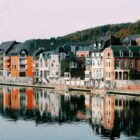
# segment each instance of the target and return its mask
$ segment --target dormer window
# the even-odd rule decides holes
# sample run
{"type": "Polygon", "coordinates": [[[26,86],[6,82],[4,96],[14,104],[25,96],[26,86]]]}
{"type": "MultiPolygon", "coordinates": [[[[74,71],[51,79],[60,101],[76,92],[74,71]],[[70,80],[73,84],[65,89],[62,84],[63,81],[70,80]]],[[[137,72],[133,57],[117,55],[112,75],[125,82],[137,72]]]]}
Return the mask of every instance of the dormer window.
{"type": "Polygon", "coordinates": [[[132,57],[133,57],[133,53],[130,49],[129,51],[129,56],[132,57]]]}
{"type": "Polygon", "coordinates": [[[120,50],[120,56],[123,57],[123,52],[124,51],[120,50]]]}
{"type": "Polygon", "coordinates": [[[20,57],[26,57],[26,53],[27,52],[24,51],[20,52],[20,57]]]}

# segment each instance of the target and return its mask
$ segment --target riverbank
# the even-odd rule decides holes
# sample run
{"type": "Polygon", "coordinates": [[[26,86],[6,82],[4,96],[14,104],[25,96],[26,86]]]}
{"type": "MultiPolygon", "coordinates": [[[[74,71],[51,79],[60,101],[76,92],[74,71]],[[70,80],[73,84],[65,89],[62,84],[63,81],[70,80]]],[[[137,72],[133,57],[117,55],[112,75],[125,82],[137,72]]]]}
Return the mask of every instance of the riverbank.
{"type": "Polygon", "coordinates": [[[26,84],[12,83],[1,83],[0,81],[0,85],[11,86],[16,86],[27,87],[31,87],[42,88],[55,89],[55,87],[54,86],[46,85],[36,85],[38,84],[34,85],[30,84],[26,84]]]}
{"type": "Polygon", "coordinates": [[[126,95],[136,96],[140,96],[140,90],[129,90],[129,89],[121,91],[123,90],[120,89],[116,89],[112,90],[108,90],[107,93],[109,94],[113,94],[126,95]]]}
{"type": "Polygon", "coordinates": [[[140,96],[140,90],[136,90],[124,89],[126,90],[118,89],[107,89],[91,88],[92,87],[88,88],[86,87],[72,86],[60,84],[46,84],[42,85],[36,84],[32,85],[34,84],[27,84],[11,83],[6,83],[0,82],[0,85],[9,86],[28,87],[39,88],[43,88],[52,89],[56,91],[70,92],[74,92],[73,91],[78,93],[81,92],[85,92],[91,94],[114,94],[125,95],[140,96]]]}

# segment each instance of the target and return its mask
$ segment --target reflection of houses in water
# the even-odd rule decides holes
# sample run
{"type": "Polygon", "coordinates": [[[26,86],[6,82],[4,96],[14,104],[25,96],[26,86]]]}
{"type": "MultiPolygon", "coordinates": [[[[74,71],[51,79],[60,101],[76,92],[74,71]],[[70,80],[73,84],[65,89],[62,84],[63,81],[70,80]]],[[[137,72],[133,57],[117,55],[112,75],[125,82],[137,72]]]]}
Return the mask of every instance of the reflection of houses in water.
{"type": "Polygon", "coordinates": [[[35,101],[34,90],[31,88],[26,88],[25,91],[26,96],[26,100],[27,110],[31,110],[34,109],[35,105],[35,101]]]}
{"type": "Polygon", "coordinates": [[[113,128],[114,122],[114,118],[115,104],[115,100],[114,96],[105,96],[104,99],[104,115],[103,116],[104,128],[110,130],[113,128]]]}
{"type": "Polygon", "coordinates": [[[103,108],[104,110],[103,106],[104,108],[103,104],[104,106],[103,102],[104,104],[103,100],[104,101],[103,97],[97,96],[93,96],[92,99],[92,124],[97,125],[101,125],[103,120],[102,121],[103,117],[103,108]]]}
{"type": "Polygon", "coordinates": [[[21,88],[13,87],[14,88],[8,87],[4,87],[3,90],[3,105],[4,109],[8,109],[19,110],[19,109],[26,110],[30,110],[34,109],[35,103],[34,98],[34,94],[33,89],[29,88],[23,89],[25,88],[21,88]]]}
{"type": "Polygon", "coordinates": [[[91,107],[90,99],[90,95],[89,94],[85,94],[85,105],[87,109],[90,109],[91,107]]]}
{"type": "Polygon", "coordinates": [[[92,96],[86,95],[78,95],[66,93],[67,94],[62,94],[54,93],[51,91],[44,89],[21,88],[13,87],[4,87],[0,89],[0,115],[6,118],[11,118],[14,120],[22,119],[26,120],[28,119],[33,120],[37,123],[64,123],[79,122],[80,120],[85,121],[92,124],[93,132],[97,134],[97,135],[101,135],[108,138],[120,137],[120,133],[123,132],[128,135],[140,136],[140,128],[140,115],[139,111],[140,107],[140,101],[134,101],[135,97],[130,96],[116,95],[96,95],[92,96]],[[92,116],[88,116],[91,115],[92,113],[92,116]],[[90,118],[91,117],[91,121],[90,118]]]}
{"type": "Polygon", "coordinates": [[[120,132],[125,131],[125,132],[129,132],[133,126],[132,125],[134,121],[132,121],[132,119],[136,113],[130,108],[132,103],[135,101],[133,101],[134,97],[130,96],[114,95],[105,95],[104,97],[95,95],[95,96],[92,97],[92,124],[93,132],[99,135],[103,135],[103,136],[112,138],[114,137],[118,137],[120,136],[120,132]],[[104,121],[101,121],[102,120],[104,121]]]}
{"type": "Polygon", "coordinates": [[[3,103],[4,105],[3,100],[3,88],[4,87],[0,86],[0,111],[3,110],[3,103]]]}
{"type": "Polygon", "coordinates": [[[11,108],[15,110],[21,109],[20,108],[20,89],[16,88],[12,88],[11,93],[11,108]]]}
{"type": "Polygon", "coordinates": [[[3,88],[3,109],[9,109],[11,106],[11,92],[10,88],[6,87],[8,88],[3,88]]]}
{"type": "Polygon", "coordinates": [[[130,96],[117,95],[116,97],[115,95],[115,117],[118,118],[124,119],[128,118],[129,105],[131,100],[132,100],[132,97],[130,96]]]}
{"type": "Polygon", "coordinates": [[[59,116],[60,102],[60,96],[59,94],[51,93],[47,92],[46,89],[37,89],[35,94],[36,96],[36,107],[39,111],[41,116],[45,113],[48,114],[48,113],[52,116],[57,117],[59,116]]]}

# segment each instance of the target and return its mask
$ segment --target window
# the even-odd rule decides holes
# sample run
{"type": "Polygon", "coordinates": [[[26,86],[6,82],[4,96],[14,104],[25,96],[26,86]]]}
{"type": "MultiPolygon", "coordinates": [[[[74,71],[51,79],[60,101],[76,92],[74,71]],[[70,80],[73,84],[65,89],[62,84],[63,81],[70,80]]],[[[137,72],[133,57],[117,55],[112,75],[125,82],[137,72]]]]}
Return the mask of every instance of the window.
{"type": "Polygon", "coordinates": [[[110,62],[106,62],[106,66],[109,67],[111,66],[111,63],[110,62]]]}
{"type": "Polygon", "coordinates": [[[133,53],[130,49],[129,51],[129,56],[132,57],[133,57],[133,53]]]}
{"type": "Polygon", "coordinates": [[[108,72],[106,72],[106,77],[108,77],[108,72]]]}
{"type": "Polygon", "coordinates": [[[20,72],[20,77],[25,77],[25,72],[20,72]]]}
{"type": "Polygon", "coordinates": [[[123,57],[123,52],[124,51],[120,50],[120,56],[123,57]]]}
{"type": "Polygon", "coordinates": [[[108,53],[108,57],[110,57],[110,53],[108,53]]]}
{"type": "Polygon", "coordinates": [[[95,62],[93,60],[92,63],[93,67],[95,64],[95,62]]]}
{"type": "Polygon", "coordinates": [[[101,66],[102,62],[101,60],[98,60],[98,66],[101,66]]]}
{"type": "Polygon", "coordinates": [[[132,67],[130,68],[134,67],[134,64],[132,60],[130,60],[129,63],[129,67],[132,67]]]}
{"type": "Polygon", "coordinates": [[[126,61],[124,59],[122,62],[122,66],[125,67],[126,67],[126,61]]]}
{"type": "Polygon", "coordinates": [[[39,76],[38,69],[36,72],[36,76],[39,76]]]}
{"type": "Polygon", "coordinates": [[[119,60],[116,60],[115,63],[115,67],[118,68],[120,67],[120,63],[119,60]]]}
{"type": "Polygon", "coordinates": [[[56,72],[57,77],[59,74],[59,72],[56,72]]]}
{"type": "Polygon", "coordinates": [[[110,78],[110,71],[108,77],[110,78]]]}
{"type": "Polygon", "coordinates": [[[43,67],[42,61],[40,64],[40,67],[43,67]]]}
{"type": "Polygon", "coordinates": [[[26,53],[27,52],[23,51],[20,53],[20,57],[26,57],[26,53]]]}
{"type": "Polygon", "coordinates": [[[43,73],[44,72],[40,71],[40,77],[43,77],[43,73]]]}
{"type": "Polygon", "coordinates": [[[111,76],[110,72],[106,72],[106,77],[108,78],[112,77],[111,76]]]}

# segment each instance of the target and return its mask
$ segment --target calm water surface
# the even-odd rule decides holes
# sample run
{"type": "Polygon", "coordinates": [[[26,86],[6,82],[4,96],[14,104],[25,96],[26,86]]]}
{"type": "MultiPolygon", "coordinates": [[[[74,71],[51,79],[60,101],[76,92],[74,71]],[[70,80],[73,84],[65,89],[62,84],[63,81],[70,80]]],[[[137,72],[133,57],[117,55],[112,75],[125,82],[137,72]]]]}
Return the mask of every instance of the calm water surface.
{"type": "Polygon", "coordinates": [[[88,94],[82,95],[78,94],[78,95],[66,93],[65,94],[57,93],[44,89],[23,88],[13,87],[2,87],[1,85],[0,90],[0,140],[100,140],[104,139],[119,140],[140,140],[140,97],[131,96],[115,95],[109,95],[101,96],[97,95],[91,96],[88,94]]]}

